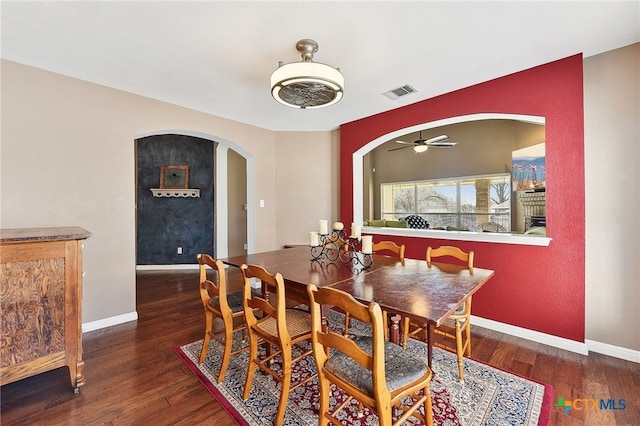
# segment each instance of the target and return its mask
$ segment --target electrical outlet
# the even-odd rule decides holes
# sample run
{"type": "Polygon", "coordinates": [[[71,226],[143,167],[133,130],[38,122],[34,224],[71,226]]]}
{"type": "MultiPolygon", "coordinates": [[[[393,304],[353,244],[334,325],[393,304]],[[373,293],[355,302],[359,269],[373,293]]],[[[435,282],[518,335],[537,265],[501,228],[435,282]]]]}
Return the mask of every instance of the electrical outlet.
{"type": "Polygon", "coordinates": [[[177,253],[178,255],[182,255],[183,253],[183,248],[181,247],[177,247],[177,253]]]}

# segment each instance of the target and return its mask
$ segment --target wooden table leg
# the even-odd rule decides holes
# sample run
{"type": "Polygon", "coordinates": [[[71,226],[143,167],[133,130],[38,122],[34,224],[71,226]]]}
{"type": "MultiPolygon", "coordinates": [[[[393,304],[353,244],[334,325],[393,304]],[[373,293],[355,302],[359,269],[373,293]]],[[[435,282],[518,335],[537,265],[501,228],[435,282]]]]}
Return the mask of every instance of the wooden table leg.
{"type": "Polygon", "coordinates": [[[433,348],[434,328],[434,324],[432,321],[428,321],[427,326],[428,349],[428,365],[430,369],[432,366],[432,356],[433,348]]]}
{"type": "Polygon", "coordinates": [[[321,329],[323,333],[327,333],[329,329],[328,324],[328,317],[330,309],[327,305],[321,305],[321,329]]]}
{"type": "Polygon", "coordinates": [[[395,314],[390,316],[391,322],[391,327],[389,327],[390,339],[391,342],[395,344],[400,344],[399,331],[399,323],[401,319],[400,315],[395,314]]]}

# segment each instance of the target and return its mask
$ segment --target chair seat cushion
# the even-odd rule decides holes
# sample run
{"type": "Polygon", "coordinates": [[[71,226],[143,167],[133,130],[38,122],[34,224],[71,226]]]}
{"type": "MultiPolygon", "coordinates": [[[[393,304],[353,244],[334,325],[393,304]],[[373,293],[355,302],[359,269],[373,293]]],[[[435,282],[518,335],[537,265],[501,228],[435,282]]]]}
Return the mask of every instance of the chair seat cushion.
{"type": "MultiPolygon", "coordinates": [[[[227,295],[227,301],[230,308],[234,313],[239,312],[243,310],[243,294],[242,290],[237,292],[229,293],[227,295]]],[[[217,297],[212,297],[210,301],[211,306],[218,311],[220,311],[219,298],[217,297]]],[[[261,291],[258,289],[252,289],[252,296],[261,296],[261,291]]]]}
{"type": "MultiPolygon", "coordinates": [[[[384,342],[385,358],[385,374],[388,388],[391,392],[417,380],[428,372],[428,368],[423,360],[411,355],[400,346],[389,342],[384,342]]],[[[340,352],[336,352],[325,364],[325,369],[373,397],[373,384],[371,371],[362,367],[351,358],[340,352]]],[[[353,339],[356,344],[367,353],[371,354],[372,346],[372,336],[361,336],[353,339]]]]}

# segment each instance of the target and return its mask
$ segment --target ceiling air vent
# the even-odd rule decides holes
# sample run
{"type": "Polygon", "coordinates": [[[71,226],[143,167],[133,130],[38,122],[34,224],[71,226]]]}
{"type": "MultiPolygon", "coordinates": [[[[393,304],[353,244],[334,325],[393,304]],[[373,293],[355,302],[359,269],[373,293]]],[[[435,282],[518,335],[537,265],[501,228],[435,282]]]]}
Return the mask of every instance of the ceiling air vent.
{"type": "Polygon", "coordinates": [[[383,95],[389,98],[390,99],[394,100],[406,95],[417,92],[417,90],[410,85],[405,85],[398,88],[383,93],[383,95]]]}

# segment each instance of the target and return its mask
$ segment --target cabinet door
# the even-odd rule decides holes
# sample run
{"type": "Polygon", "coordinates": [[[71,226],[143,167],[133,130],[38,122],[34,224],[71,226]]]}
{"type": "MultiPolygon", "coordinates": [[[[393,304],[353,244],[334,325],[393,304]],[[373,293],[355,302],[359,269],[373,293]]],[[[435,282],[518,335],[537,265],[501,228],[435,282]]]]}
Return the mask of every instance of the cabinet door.
{"type": "Polygon", "coordinates": [[[0,256],[0,298],[2,305],[2,317],[3,331],[0,342],[1,382],[6,383],[66,365],[70,368],[72,386],[77,387],[78,364],[81,360],[81,338],[79,332],[78,241],[53,241],[3,245],[0,256]]]}

